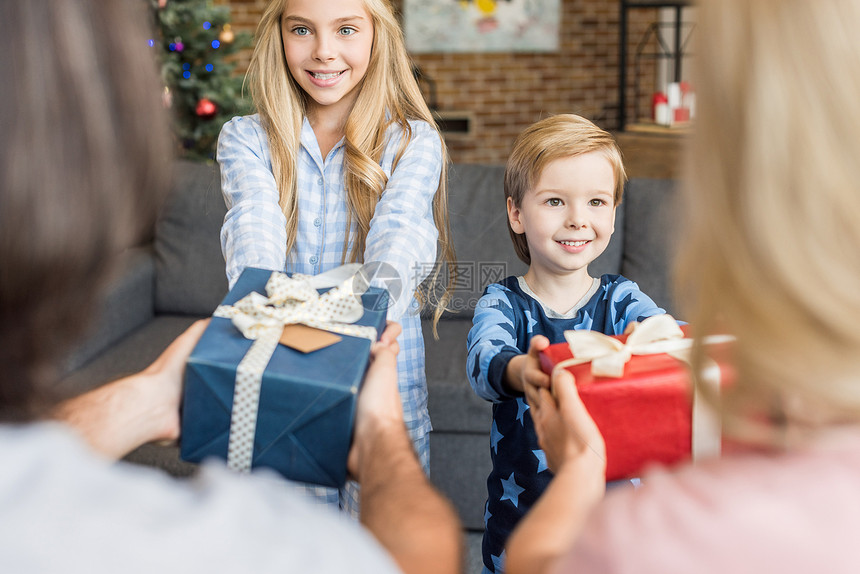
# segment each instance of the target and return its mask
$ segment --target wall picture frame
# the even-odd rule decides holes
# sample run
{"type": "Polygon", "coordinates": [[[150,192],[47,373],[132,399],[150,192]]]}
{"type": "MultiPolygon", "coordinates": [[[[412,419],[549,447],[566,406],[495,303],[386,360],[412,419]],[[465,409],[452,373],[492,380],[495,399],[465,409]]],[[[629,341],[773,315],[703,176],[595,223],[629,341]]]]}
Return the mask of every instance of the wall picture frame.
{"type": "Polygon", "coordinates": [[[404,0],[403,7],[405,36],[408,50],[412,53],[463,52],[553,52],[559,50],[559,29],[561,17],[561,0],[404,0]]]}

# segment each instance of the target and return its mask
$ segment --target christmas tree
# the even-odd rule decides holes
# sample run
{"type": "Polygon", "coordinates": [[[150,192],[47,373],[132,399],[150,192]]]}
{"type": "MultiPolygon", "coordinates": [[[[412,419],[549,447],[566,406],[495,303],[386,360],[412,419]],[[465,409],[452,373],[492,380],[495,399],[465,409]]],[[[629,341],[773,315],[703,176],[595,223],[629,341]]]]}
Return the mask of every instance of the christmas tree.
{"type": "Polygon", "coordinates": [[[251,103],[242,97],[242,77],[235,73],[235,63],[229,60],[229,56],[250,45],[250,34],[238,33],[231,29],[229,7],[212,5],[211,0],[150,0],[153,6],[156,35],[150,42],[150,46],[157,50],[160,58],[165,105],[173,111],[174,129],[182,156],[195,159],[213,159],[218,135],[223,124],[233,116],[249,113],[251,103]]]}

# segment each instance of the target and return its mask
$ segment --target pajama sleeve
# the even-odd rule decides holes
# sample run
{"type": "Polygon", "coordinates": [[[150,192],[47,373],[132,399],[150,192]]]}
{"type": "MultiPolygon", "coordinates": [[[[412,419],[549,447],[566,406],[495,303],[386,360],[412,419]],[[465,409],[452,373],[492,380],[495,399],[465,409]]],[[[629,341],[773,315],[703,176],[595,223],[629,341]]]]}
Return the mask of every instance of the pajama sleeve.
{"type": "Polygon", "coordinates": [[[473,325],[467,338],[467,372],[470,384],[479,396],[489,401],[498,402],[522,395],[510,389],[504,382],[504,374],[508,363],[513,357],[523,353],[517,346],[517,326],[516,317],[507,294],[507,290],[496,284],[490,284],[479,302],[474,314],[473,325]]]}
{"type": "MultiPolygon", "coordinates": [[[[435,262],[438,234],[433,215],[433,201],[439,185],[442,169],[442,146],[440,136],[434,128],[425,122],[412,122],[412,138],[391,174],[375,210],[367,237],[364,258],[365,263],[385,263],[393,267],[403,287],[402,293],[389,309],[389,319],[397,321],[408,311],[413,294],[432,269],[435,262]]],[[[400,139],[392,138],[388,145],[397,147],[400,139]]]]}
{"type": "Polygon", "coordinates": [[[228,281],[231,288],[246,266],[284,272],[286,264],[286,219],[279,205],[279,193],[265,149],[265,132],[255,120],[245,117],[236,117],[224,125],[218,139],[217,156],[221,171],[222,192],[228,210],[221,231],[221,245],[226,264],[228,281]]]}

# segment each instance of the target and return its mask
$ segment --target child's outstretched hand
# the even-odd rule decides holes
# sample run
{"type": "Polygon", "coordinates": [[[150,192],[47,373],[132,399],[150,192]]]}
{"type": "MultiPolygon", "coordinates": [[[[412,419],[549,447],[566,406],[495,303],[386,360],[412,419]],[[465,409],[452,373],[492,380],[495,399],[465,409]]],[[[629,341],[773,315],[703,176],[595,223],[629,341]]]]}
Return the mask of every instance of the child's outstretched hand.
{"type": "Polygon", "coordinates": [[[550,377],[541,370],[539,353],[549,346],[549,341],[545,336],[537,335],[530,340],[528,353],[517,356],[510,360],[506,369],[506,381],[511,388],[519,392],[525,392],[526,385],[548,389],[550,385],[550,377]]]}
{"type": "Polygon", "coordinates": [[[378,342],[387,347],[396,357],[399,353],[399,345],[397,338],[401,333],[402,329],[399,323],[389,320],[386,322],[386,326],[378,342]]]}

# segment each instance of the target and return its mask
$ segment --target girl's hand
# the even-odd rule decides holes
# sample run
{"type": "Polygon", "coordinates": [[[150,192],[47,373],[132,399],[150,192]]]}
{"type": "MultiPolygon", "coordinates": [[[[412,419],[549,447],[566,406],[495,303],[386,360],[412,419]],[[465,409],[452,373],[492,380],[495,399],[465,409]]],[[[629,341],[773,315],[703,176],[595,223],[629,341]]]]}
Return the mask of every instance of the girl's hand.
{"type": "Polygon", "coordinates": [[[548,389],[550,385],[550,377],[542,371],[540,364],[540,352],[549,346],[549,341],[546,337],[539,335],[531,339],[528,352],[524,355],[520,355],[510,360],[506,369],[506,381],[513,390],[523,393],[528,385],[535,387],[548,389]]]}
{"type": "Polygon", "coordinates": [[[396,338],[401,334],[402,329],[399,323],[388,320],[386,326],[386,327],[377,343],[388,347],[396,357],[399,353],[399,344],[396,338]]]}
{"type": "Polygon", "coordinates": [[[578,394],[573,377],[566,369],[555,369],[552,374],[552,393],[545,388],[527,385],[525,390],[538,438],[539,444],[546,454],[549,467],[554,473],[558,473],[563,466],[573,462],[580,462],[593,469],[603,481],[605,476],[606,456],[604,440],[596,425],[584,406],[578,394]]]}

